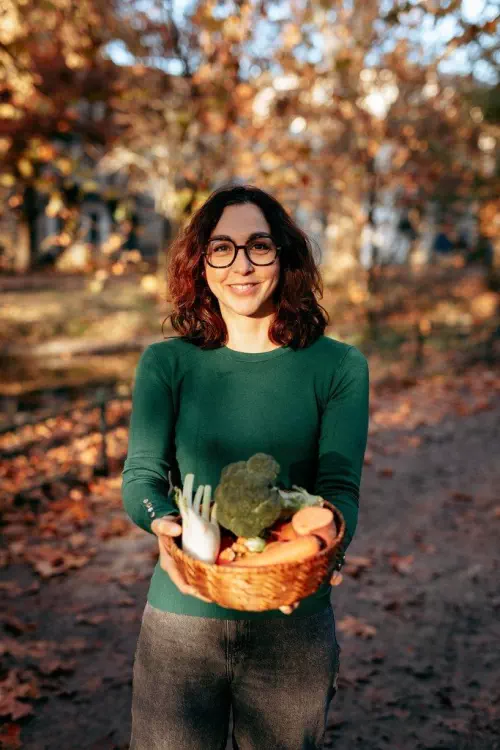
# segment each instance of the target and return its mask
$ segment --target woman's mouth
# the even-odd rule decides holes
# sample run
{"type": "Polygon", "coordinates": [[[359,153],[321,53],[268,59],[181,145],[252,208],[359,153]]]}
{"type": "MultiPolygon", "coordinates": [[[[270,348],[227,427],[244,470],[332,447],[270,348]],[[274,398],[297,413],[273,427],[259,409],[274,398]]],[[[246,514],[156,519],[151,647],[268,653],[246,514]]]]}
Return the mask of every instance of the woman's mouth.
{"type": "Polygon", "coordinates": [[[251,294],[258,285],[258,283],[249,283],[245,284],[237,284],[229,285],[229,288],[234,292],[239,295],[246,294],[251,294]]]}

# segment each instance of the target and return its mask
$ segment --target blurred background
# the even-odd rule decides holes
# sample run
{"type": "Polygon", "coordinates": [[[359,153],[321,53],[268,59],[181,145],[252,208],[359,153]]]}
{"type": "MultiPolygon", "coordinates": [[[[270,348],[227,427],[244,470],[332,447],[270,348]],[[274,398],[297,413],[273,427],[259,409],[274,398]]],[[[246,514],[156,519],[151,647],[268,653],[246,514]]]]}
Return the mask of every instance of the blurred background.
{"type": "Polygon", "coordinates": [[[500,748],[499,660],[487,646],[498,640],[498,527],[500,520],[497,467],[500,336],[500,14],[497,0],[209,0],[4,0],[0,14],[0,470],[3,544],[0,559],[4,667],[0,675],[0,748],[126,748],[128,738],[131,665],[149,578],[156,556],[154,541],[130,525],[120,506],[120,473],[126,449],[132,378],[141,349],[163,337],[161,324],[169,310],[165,296],[165,259],[171,239],[214,189],[227,182],[256,184],[276,195],[313,240],[324,283],[323,304],[332,319],[326,334],[357,346],[369,357],[372,382],[371,428],[363,482],[360,524],[336,598],[337,626],[344,662],[329,728],[329,748],[485,748],[500,748]],[[56,715],[60,732],[50,740],[56,715]]]}

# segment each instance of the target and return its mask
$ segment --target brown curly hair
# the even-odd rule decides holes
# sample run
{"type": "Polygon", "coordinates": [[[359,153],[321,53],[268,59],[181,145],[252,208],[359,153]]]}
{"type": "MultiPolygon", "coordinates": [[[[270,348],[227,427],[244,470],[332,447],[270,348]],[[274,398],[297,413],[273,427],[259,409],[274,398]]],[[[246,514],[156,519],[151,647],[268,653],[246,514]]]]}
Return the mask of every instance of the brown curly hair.
{"type": "Polygon", "coordinates": [[[166,319],[171,321],[172,328],[192,343],[204,349],[213,349],[225,345],[228,339],[226,324],[221,316],[219,304],[205,280],[203,254],[209,239],[225,208],[230,205],[252,203],[259,207],[269,224],[273,238],[280,247],[280,277],[272,298],[276,307],[276,314],[269,330],[269,338],[273,343],[297,349],[307,347],[323,334],[330,320],[327,311],[318,303],[316,296],[323,297],[322,279],[313,255],[311,241],[274,197],[263,190],[251,185],[226,185],[215,190],[191,218],[187,226],[180,231],[169,248],[167,260],[167,296],[172,308],[166,319]]]}

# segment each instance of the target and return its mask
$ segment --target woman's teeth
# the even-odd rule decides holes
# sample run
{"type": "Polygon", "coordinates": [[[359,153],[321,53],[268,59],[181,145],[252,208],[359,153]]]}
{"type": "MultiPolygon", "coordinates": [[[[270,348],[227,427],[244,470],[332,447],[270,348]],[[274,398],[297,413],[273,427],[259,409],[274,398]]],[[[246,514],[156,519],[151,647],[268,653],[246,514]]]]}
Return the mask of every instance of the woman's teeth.
{"type": "Polygon", "coordinates": [[[249,293],[259,284],[255,283],[250,283],[252,284],[248,284],[240,285],[241,284],[234,285],[230,285],[230,288],[237,293],[241,294],[245,293],[249,293]]]}

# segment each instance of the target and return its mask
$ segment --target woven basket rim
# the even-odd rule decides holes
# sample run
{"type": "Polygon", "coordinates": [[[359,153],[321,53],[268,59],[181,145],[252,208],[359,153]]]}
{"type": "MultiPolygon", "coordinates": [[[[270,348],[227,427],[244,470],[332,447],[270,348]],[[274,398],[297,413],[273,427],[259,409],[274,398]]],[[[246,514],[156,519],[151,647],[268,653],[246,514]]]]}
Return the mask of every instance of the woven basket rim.
{"type": "MultiPolygon", "coordinates": [[[[169,537],[168,541],[174,545],[181,556],[195,562],[197,567],[203,570],[217,569],[217,575],[233,575],[236,571],[251,570],[252,575],[268,575],[270,570],[283,569],[285,568],[290,570],[303,565],[304,560],[278,563],[272,563],[268,565],[262,565],[249,568],[243,565],[239,566],[233,563],[229,565],[219,565],[215,563],[209,563],[193,558],[185,553],[179,545],[182,535],[174,537],[169,537]]],[[[328,554],[342,539],[345,533],[345,521],[339,509],[327,500],[322,501],[333,510],[334,514],[339,516],[341,521],[338,532],[332,543],[320,550],[313,556],[309,559],[320,559],[328,554]]]]}

